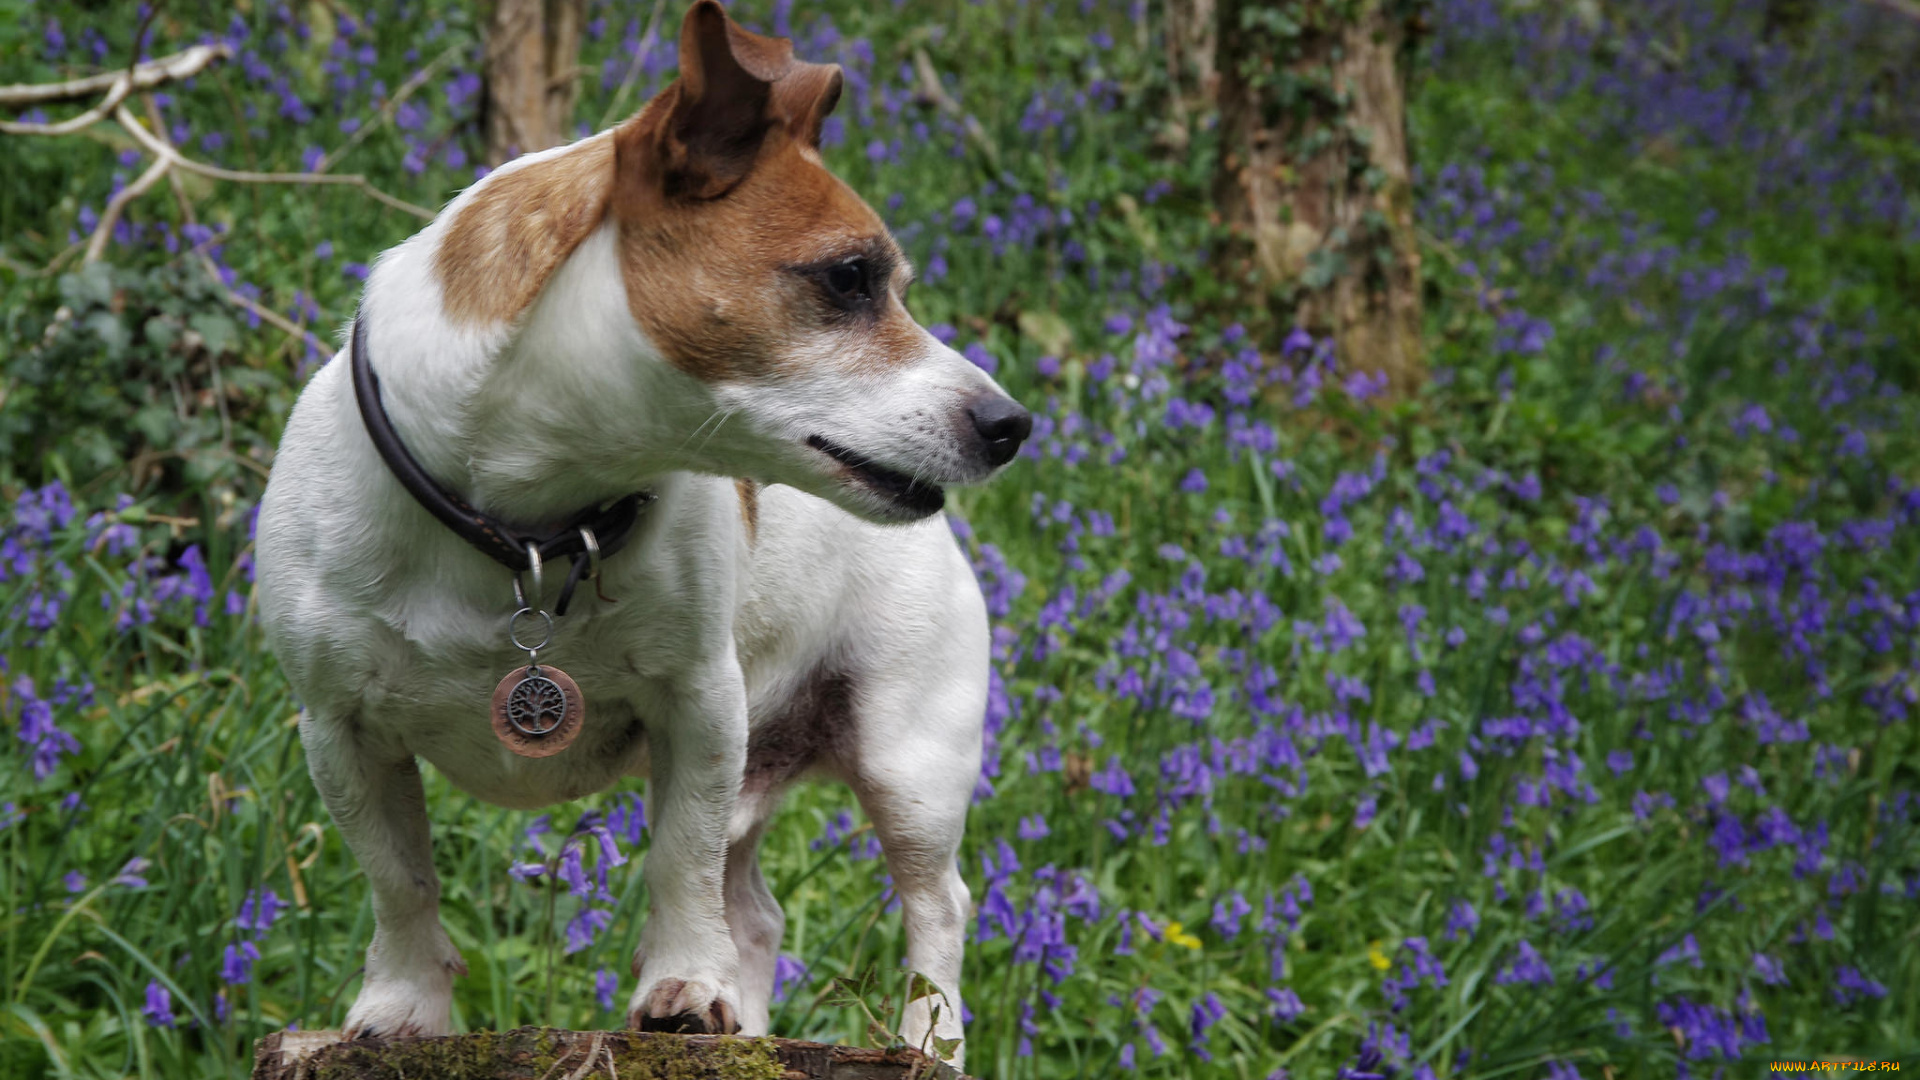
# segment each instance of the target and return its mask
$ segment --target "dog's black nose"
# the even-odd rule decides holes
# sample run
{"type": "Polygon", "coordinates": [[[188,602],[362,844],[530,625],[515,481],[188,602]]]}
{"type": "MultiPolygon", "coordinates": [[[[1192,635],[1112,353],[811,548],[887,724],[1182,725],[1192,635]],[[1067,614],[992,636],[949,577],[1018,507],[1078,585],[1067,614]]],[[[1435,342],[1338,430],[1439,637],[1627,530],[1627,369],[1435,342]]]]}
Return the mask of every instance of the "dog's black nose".
{"type": "Polygon", "coordinates": [[[995,468],[1008,463],[1017,453],[1021,444],[1031,434],[1032,418],[1029,412],[1010,398],[1000,395],[994,395],[974,401],[967,410],[976,430],[985,443],[988,459],[995,468]]]}

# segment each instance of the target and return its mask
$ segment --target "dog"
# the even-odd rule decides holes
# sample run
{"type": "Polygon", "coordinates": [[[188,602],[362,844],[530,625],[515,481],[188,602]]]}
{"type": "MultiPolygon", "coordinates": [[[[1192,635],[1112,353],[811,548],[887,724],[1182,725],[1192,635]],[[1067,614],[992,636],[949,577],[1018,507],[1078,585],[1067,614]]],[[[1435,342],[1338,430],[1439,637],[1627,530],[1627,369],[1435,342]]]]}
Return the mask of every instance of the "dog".
{"type": "Polygon", "coordinates": [[[713,0],[700,0],[683,20],[678,80],[612,130],[505,164],[456,198],[423,230],[379,258],[368,278],[351,342],[313,377],[291,413],[259,514],[256,547],[260,623],[305,709],[298,726],[314,785],[369,882],[375,919],[362,990],[346,1016],[346,1037],[449,1032],[452,979],[466,969],[443,927],[418,758],[463,790],[500,806],[530,809],[581,798],[637,776],[650,780],[653,833],[643,868],[652,903],[633,962],[630,1027],[765,1035],[784,918],[757,865],[756,847],[785,786],[806,774],[844,780],[871,819],[902,907],[909,966],[938,989],[909,1004],[902,1033],[910,1043],[961,1038],[961,963],[970,899],[956,860],[981,754],[990,640],[982,593],[941,511],[945,485],[984,482],[1014,458],[1032,419],[990,376],[926,332],[903,307],[912,270],[879,217],[821,162],[819,136],[842,88],[840,68],[794,60],[790,41],[746,32],[713,0]],[[552,615],[550,639],[530,663],[571,676],[583,713],[565,750],[523,757],[486,713],[497,680],[531,661],[522,649],[552,615]],[[514,548],[587,519],[626,534],[623,548],[583,535],[563,588],[514,548]],[[590,577],[569,608],[554,598],[590,577]]]}

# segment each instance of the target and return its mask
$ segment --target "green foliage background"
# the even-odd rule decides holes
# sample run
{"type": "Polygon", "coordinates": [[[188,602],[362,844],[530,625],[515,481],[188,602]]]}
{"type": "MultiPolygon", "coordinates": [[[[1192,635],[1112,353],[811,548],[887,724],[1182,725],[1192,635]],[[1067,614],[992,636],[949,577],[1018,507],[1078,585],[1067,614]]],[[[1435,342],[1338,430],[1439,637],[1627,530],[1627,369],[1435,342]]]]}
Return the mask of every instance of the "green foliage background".
{"type": "MultiPolygon", "coordinates": [[[[971,1071],[991,1077],[1353,1075],[1745,1075],[1778,1058],[1909,1057],[1920,1047],[1920,820],[1913,721],[1920,586],[1914,384],[1920,373],[1919,167],[1901,24],[1832,13],[1770,29],[1770,4],[1434,4],[1413,97],[1434,384],[1416,399],[1384,406],[1287,343],[1285,315],[1252,307],[1208,270],[1211,131],[1174,127],[1156,6],[990,2],[775,5],[741,1],[734,13],[858,74],[829,162],[887,216],[923,273],[911,303],[1042,415],[1037,456],[956,502],[998,624],[994,794],[976,806],[963,859],[987,928],[968,954],[971,1071]],[[1586,650],[1550,696],[1578,719],[1553,735],[1503,739],[1486,723],[1535,711],[1528,676],[1568,633],[1586,650]],[[1247,690],[1265,665],[1304,759],[1297,769],[1234,767],[1280,729],[1247,690]],[[914,50],[923,50],[986,134],[985,150],[911,94],[914,50]],[[1723,854],[1715,829],[1759,830],[1774,807],[1821,841],[1805,874],[1793,844],[1723,854]],[[1769,576],[1825,599],[1816,630],[1764,618],[1769,576]],[[1479,531],[1446,551],[1407,539],[1447,521],[1428,483],[1479,531]],[[1810,729],[1806,740],[1763,739],[1755,701],[1810,729]],[[1731,113],[1768,138],[1713,138],[1722,90],[1731,113]],[[1117,796],[1090,779],[1118,759],[1141,791],[1117,796]],[[1290,892],[1301,913],[1261,929],[1267,898],[1290,892]],[[1213,409],[1203,423],[1169,423],[1169,397],[1213,409]],[[1393,997],[1423,948],[1445,965],[1393,997]],[[1329,644],[1337,609],[1367,628],[1353,644],[1329,644]],[[1559,767],[1578,777],[1543,803],[1524,801],[1559,767]],[[1513,978],[1524,941],[1551,977],[1513,978]],[[1137,664],[1155,691],[1127,693],[1116,672],[1137,664]],[[1448,933],[1459,902],[1477,911],[1478,929],[1448,933]],[[1756,975],[1756,952],[1784,963],[1780,981],[1756,975]],[[1256,630],[1257,595],[1283,616],[1256,630]]],[[[0,486],[14,506],[1,551],[0,1076],[240,1076],[264,1031],[337,1026],[353,996],[371,917],[364,884],[305,778],[288,690],[247,617],[249,518],[290,401],[356,302],[359,268],[421,224],[352,190],[181,181],[138,200],[106,264],[77,265],[89,218],[141,167],[125,135],[104,124],[74,137],[0,143],[0,486]],[[93,689],[47,707],[76,744],[37,775],[30,715],[64,681],[93,689]],[[244,900],[268,888],[295,906],[263,935],[238,924],[244,900]],[[229,290],[285,315],[301,334],[255,322],[229,290]],[[258,948],[247,979],[228,978],[227,949],[258,948]],[[142,1014],[153,986],[166,990],[171,1025],[142,1014]]],[[[288,170],[349,143],[416,70],[439,63],[426,87],[339,162],[394,196],[435,207],[474,178],[476,17],[470,6],[348,8],[255,3],[163,5],[150,30],[156,54],[220,33],[264,58],[220,65],[156,103],[184,147],[232,167],[288,170]]],[[[509,877],[536,816],[487,807],[429,774],[446,923],[472,969],[455,990],[459,1027],[615,1025],[646,899],[637,860],[607,868],[612,925],[579,952],[560,951],[581,900],[509,877]],[[599,972],[625,979],[610,1013],[595,1001],[599,972]]],[[[899,993],[900,923],[847,792],[796,792],[763,850],[803,978],[774,1016],[779,1034],[860,1042],[867,1023],[828,983],[874,966],[899,993]]],[[[133,5],[0,1],[0,81],[45,81],[126,62],[140,17],[133,5]]],[[[599,121],[652,5],[599,3],[578,118],[599,121]]],[[[630,805],[617,793],[553,811],[549,856],[580,814],[630,805]]],[[[671,75],[657,46],[641,90],[671,75]]]]}

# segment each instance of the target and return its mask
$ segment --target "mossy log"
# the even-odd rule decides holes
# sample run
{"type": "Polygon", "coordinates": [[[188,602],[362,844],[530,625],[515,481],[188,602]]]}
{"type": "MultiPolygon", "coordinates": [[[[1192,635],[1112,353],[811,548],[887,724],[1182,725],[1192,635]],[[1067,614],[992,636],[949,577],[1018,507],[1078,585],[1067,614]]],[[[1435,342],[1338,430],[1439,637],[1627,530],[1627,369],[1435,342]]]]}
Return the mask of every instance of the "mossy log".
{"type": "Polygon", "coordinates": [[[590,1080],[967,1080],[954,1070],[910,1050],[884,1051],[783,1039],[522,1028],[504,1032],[479,1032],[456,1036],[380,1038],[343,1042],[339,1031],[277,1032],[257,1041],[253,1080],[590,1080]]]}

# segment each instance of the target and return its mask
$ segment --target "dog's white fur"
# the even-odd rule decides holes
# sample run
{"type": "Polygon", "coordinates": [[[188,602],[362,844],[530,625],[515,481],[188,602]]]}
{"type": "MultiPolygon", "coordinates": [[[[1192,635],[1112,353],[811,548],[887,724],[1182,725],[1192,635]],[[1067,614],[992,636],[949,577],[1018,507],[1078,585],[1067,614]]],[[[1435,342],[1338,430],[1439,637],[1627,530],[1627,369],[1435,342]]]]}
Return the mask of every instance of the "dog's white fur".
{"type": "MultiPolygon", "coordinates": [[[[850,783],[875,827],[903,907],[910,965],[946,993],[934,1035],[958,1039],[962,940],[970,900],[955,858],[979,765],[990,639],[980,590],[944,519],[876,525],[874,499],[802,440],[817,431],[899,470],[950,483],[979,480],[992,471],[949,445],[967,401],[1002,393],[980,370],[921,330],[921,351],[882,375],[838,369],[825,343],[799,344],[798,372],[776,385],[709,384],[666,363],[629,313],[611,220],[583,241],[518,321],[479,331],[446,318],[432,266],[441,237],[476,186],[420,233],[377,260],[360,310],[387,411],[408,448],[443,485],[509,522],[553,522],[584,506],[644,487],[658,494],[628,547],[605,565],[606,605],[584,585],[542,656],[576,679],[587,703],[585,727],[572,747],[544,760],[517,757],[494,737],[486,712],[495,682],[527,659],[509,644],[510,574],[434,520],[394,479],[375,451],[357,410],[344,350],[315,376],[292,413],[261,510],[257,540],[261,623],[306,709],[299,728],[315,784],[370,883],[376,923],[362,991],[346,1017],[348,1034],[448,1031],[451,979],[466,968],[442,926],[418,757],[463,790],[505,807],[534,808],[579,798],[635,777],[650,777],[654,828],[644,867],[653,903],[635,959],[634,1018],[731,1007],[744,1034],[765,1034],[784,917],[761,875],[754,852],[779,788],[743,786],[750,732],[779,719],[823,672],[845,677],[854,708],[815,768],[850,783]],[[752,537],[730,475],[778,482],[762,491],[752,537]]],[[[911,1006],[904,1036],[918,1044],[933,1026],[927,999],[911,1006]]],[[[482,186],[546,155],[535,155],[497,171],[482,186]]],[[[549,608],[565,567],[547,573],[549,608]]]]}

